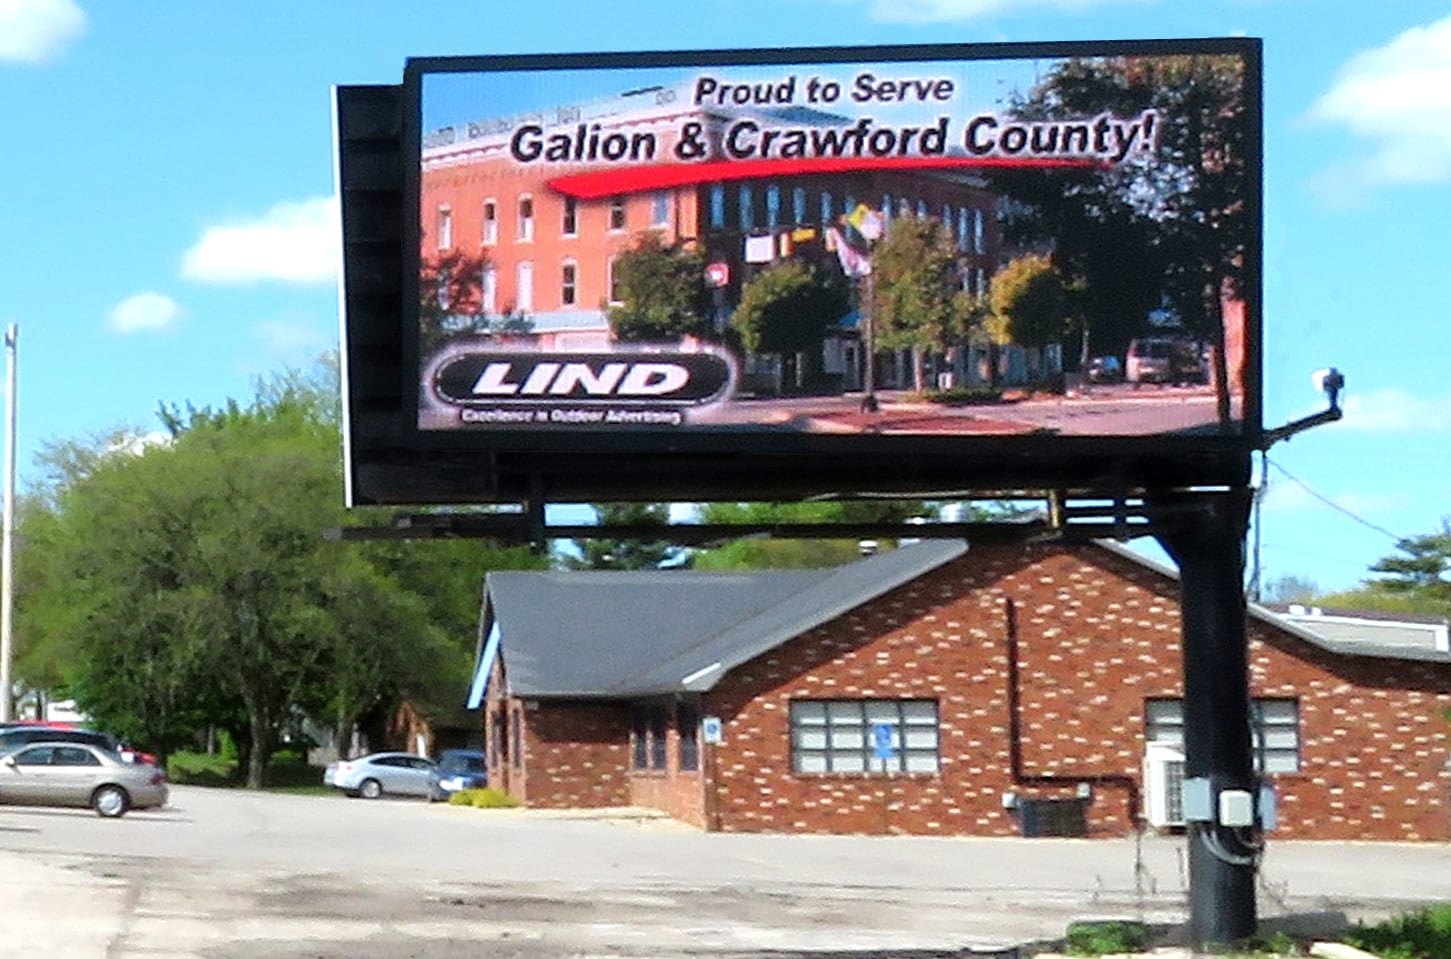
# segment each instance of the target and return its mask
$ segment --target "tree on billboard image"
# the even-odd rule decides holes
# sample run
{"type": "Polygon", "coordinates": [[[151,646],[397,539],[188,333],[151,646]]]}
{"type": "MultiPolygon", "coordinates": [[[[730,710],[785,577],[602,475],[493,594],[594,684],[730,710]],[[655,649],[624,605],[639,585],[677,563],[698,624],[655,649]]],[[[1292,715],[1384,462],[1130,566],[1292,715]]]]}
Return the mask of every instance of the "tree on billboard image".
{"type": "Polygon", "coordinates": [[[832,271],[823,271],[797,260],[788,260],[770,266],[744,284],[739,302],[730,321],[744,348],[753,353],[778,354],[786,365],[799,353],[806,367],[801,371],[800,382],[809,387],[820,380],[823,344],[828,328],[850,310],[850,295],[844,278],[832,271]]]}
{"type": "Polygon", "coordinates": [[[1027,96],[1014,102],[1012,111],[1026,119],[1050,119],[1157,110],[1159,144],[1155,159],[1072,173],[1024,170],[1000,177],[996,185],[1010,201],[1003,223],[1008,236],[1019,245],[1051,249],[1052,262],[1067,275],[1082,280],[1088,334],[1095,352],[1120,348],[1129,338],[1147,332],[1149,311],[1162,307],[1184,333],[1212,343],[1218,423],[1232,423],[1224,309],[1224,299],[1243,299],[1249,240],[1250,128],[1244,96],[1244,65],[1238,58],[1223,56],[1163,56],[1067,60],[1054,66],[1027,96]]]}
{"type": "Polygon", "coordinates": [[[1052,263],[1048,256],[1031,254],[1010,261],[993,276],[989,297],[991,311],[986,324],[995,342],[1002,344],[1011,343],[1028,347],[1039,347],[1064,340],[1076,324],[1073,314],[1076,288],[1052,263]]]}
{"type": "Polygon", "coordinates": [[[705,281],[705,258],[702,252],[682,242],[667,242],[655,233],[645,232],[637,236],[631,249],[620,254],[614,261],[612,271],[614,289],[611,298],[619,303],[608,310],[609,323],[616,339],[623,342],[675,342],[686,336],[709,336],[710,294],[705,281]]]}
{"type": "Polygon", "coordinates": [[[874,247],[873,264],[872,304],[877,349],[911,349],[914,389],[919,393],[926,391],[925,358],[929,352],[946,353],[968,340],[978,315],[972,297],[963,290],[959,250],[948,226],[935,217],[900,216],[892,219],[883,237],[874,247]]]}
{"type": "Polygon", "coordinates": [[[419,305],[419,336],[421,350],[425,356],[450,340],[462,337],[478,337],[506,333],[527,334],[534,324],[529,316],[509,305],[499,314],[488,314],[484,300],[484,281],[491,265],[486,253],[472,255],[456,249],[423,260],[420,269],[419,305]]]}

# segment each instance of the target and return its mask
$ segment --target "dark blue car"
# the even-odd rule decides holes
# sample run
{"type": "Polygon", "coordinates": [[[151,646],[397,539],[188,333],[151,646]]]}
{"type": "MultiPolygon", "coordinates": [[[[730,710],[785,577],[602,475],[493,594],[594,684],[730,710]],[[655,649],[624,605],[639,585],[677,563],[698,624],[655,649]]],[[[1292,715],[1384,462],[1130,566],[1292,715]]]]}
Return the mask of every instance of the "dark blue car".
{"type": "Polygon", "coordinates": [[[481,750],[453,749],[442,752],[435,767],[430,773],[430,800],[435,801],[447,800],[452,794],[468,788],[481,788],[487,785],[487,775],[486,754],[481,750]]]}

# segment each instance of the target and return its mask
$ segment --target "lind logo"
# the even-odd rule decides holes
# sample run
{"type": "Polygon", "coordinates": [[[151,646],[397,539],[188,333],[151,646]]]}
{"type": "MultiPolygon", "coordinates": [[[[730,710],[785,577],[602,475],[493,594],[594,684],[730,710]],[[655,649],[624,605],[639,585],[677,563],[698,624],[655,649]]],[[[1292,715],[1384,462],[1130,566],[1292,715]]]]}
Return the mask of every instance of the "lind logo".
{"type": "Polygon", "coordinates": [[[696,406],[725,398],[733,385],[734,368],[724,355],[711,352],[666,352],[552,353],[491,351],[459,354],[442,361],[434,377],[435,391],[447,403],[471,406],[558,401],[578,405],[618,406],[622,404],[696,406]]]}

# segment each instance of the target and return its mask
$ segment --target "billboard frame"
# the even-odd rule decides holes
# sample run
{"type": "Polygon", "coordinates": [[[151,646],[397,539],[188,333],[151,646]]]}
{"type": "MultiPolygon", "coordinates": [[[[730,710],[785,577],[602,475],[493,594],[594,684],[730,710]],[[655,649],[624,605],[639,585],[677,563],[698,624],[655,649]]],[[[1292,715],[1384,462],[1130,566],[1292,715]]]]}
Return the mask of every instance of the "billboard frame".
{"type": "MultiPolygon", "coordinates": [[[[1204,39],[701,50],[419,58],[406,61],[402,87],[338,89],[388,91],[396,98],[401,229],[396,339],[379,335],[378,320],[350,307],[348,255],[345,251],[344,302],[345,372],[349,386],[349,502],[429,505],[550,499],[777,499],[867,493],[920,494],[1018,488],[1054,488],[1086,496],[1204,485],[1243,485],[1249,453],[1262,445],[1262,203],[1263,177],[1261,44],[1257,38],[1204,39]],[[1003,59],[1189,55],[1234,55],[1244,62],[1245,212],[1243,418],[1236,433],[1192,435],[836,435],[739,431],[626,431],[426,430],[419,427],[421,214],[422,85],[425,74],[668,67],[845,65],[1003,59]],[[350,393],[360,386],[388,402],[358,405],[350,393]],[[398,350],[392,362],[378,365],[379,344],[390,339],[398,350]],[[395,390],[379,381],[398,376],[395,390]]],[[[348,146],[339,145],[339,190],[347,197],[348,146]]],[[[351,228],[344,208],[345,241],[351,228]]]]}

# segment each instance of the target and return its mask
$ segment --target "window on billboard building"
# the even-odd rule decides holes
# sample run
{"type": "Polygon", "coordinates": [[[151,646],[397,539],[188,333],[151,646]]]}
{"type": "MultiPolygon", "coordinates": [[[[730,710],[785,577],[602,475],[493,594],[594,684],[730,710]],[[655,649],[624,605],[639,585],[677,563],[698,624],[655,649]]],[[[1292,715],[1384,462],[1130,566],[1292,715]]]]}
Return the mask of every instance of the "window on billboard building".
{"type": "Polygon", "coordinates": [[[614,231],[620,231],[626,229],[626,198],[622,195],[616,195],[610,199],[609,218],[609,230],[614,231]]]}
{"type": "Polygon", "coordinates": [[[567,261],[562,264],[561,273],[561,287],[560,300],[562,305],[569,306],[576,304],[577,290],[577,276],[578,268],[576,263],[572,261],[567,261]]]}
{"type": "Polygon", "coordinates": [[[522,313],[533,309],[533,270],[532,263],[528,261],[518,263],[517,272],[516,308],[522,313]]]}
{"type": "Polygon", "coordinates": [[[918,199],[916,213],[917,218],[925,219],[928,215],[928,205],[926,201],[918,199]]]}
{"type": "Polygon", "coordinates": [[[985,243],[985,220],[983,212],[980,208],[973,211],[973,251],[980,254],[986,252],[985,243]]]}
{"type": "Polygon", "coordinates": [[[655,192],[652,198],[652,226],[667,226],[670,221],[670,195],[668,191],[661,190],[655,192]]]}
{"type": "Polygon", "coordinates": [[[967,251],[969,247],[969,221],[971,212],[966,206],[957,210],[956,227],[957,245],[960,250],[967,251]]]}
{"type": "Polygon", "coordinates": [[[481,279],[481,308],[486,313],[496,312],[497,307],[497,269],[494,265],[490,264],[484,267],[481,279]]]}
{"type": "Polygon", "coordinates": [[[578,204],[576,198],[568,196],[564,198],[562,214],[561,231],[562,235],[569,236],[577,235],[578,204]]]}
{"type": "Polygon", "coordinates": [[[528,242],[533,240],[534,232],[534,201],[530,194],[521,195],[518,201],[518,223],[517,238],[522,242],[528,242]]]}
{"type": "Polygon", "coordinates": [[[833,199],[831,192],[822,192],[820,196],[820,206],[821,222],[824,226],[830,224],[834,218],[833,199]]]}
{"type": "Polygon", "coordinates": [[[884,194],[882,198],[881,210],[883,217],[889,219],[893,216],[894,208],[892,197],[888,194],[884,194]]]}
{"type": "Polygon", "coordinates": [[[742,230],[749,230],[755,227],[754,207],[754,197],[752,188],[750,184],[743,183],[739,187],[738,199],[739,203],[739,225],[742,230]]]}
{"type": "Polygon", "coordinates": [[[488,198],[483,202],[481,240],[484,245],[495,245],[498,241],[498,208],[497,201],[493,198],[488,198]]]}
{"type": "Polygon", "coordinates": [[[437,248],[443,251],[452,247],[452,212],[449,206],[440,206],[437,211],[436,220],[436,234],[437,248]]]}
{"type": "Polygon", "coordinates": [[[792,209],[794,222],[798,225],[805,224],[807,217],[807,190],[802,187],[795,187],[792,194],[792,209]]]}
{"type": "Polygon", "coordinates": [[[608,274],[609,304],[616,305],[623,303],[623,296],[618,275],[616,270],[617,258],[612,257],[608,262],[608,274]]]}
{"type": "Polygon", "coordinates": [[[710,214],[710,226],[715,229],[723,229],[726,224],[726,204],[725,187],[723,183],[716,183],[711,185],[709,198],[710,214]]]}
{"type": "Polygon", "coordinates": [[[781,201],[780,188],[775,183],[767,186],[765,195],[766,215],[766,226],[773,229],[780,224],[781,201]]]}
{"type": "Polygon", "coordinates": [[[985,269],[979,266],[976,270],[976,292],[978,296],[986,295],[989,291],[989,283],[985,269]]]}
{"type": "Polygon", "coordinates": [[[792,771],[801,773],[936,773],[939,768],[938,703],[934,700],[849,699],[845,700],[798,700],[790,703],[792,771]]]}

